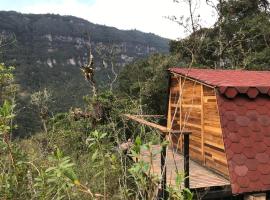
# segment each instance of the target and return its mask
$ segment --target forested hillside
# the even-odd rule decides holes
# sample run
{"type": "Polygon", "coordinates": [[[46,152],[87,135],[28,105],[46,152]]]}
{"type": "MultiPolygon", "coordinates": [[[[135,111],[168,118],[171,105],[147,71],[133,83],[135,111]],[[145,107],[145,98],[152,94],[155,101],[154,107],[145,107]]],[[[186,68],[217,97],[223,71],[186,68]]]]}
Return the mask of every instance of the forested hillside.
{"type": "Polygon", "coordinates": [[[3,45],[0,51],[0,58],[7,64],[15,66],[16,81],[20,86],[19,96],[21,105],[20,107],[24,107],[24,112],[29,114],[23,116],[19,115],[19,122],[28,123],[23,125],[30,128],[26,131],[21,129],[22,132],[31,132],[31,128],[34,128],[38,126],[33,118],[37,117],[29,108],[28,102],[32,93],[46,88],[52,92],[54,97],[54,103],[51,105],[53,112],[67,111],[72,106],[78,106],[83,104],[82,96],[88,92],[88,88],[83,78],[80,67],[88,62],[88,56],[90,45],[95,59],[95,79],[100,82],[99,88],[108,88],[110,83],[121,70],[123,66],[136,60],[158,52],[163,53],[168,52],[168,40],[149,33],[144,33],[136,30],[124,31],[111,27],[94,24],[85,20],[71,16],[22,14],[14,12],[0,12],[0,41],[3,45]]]}

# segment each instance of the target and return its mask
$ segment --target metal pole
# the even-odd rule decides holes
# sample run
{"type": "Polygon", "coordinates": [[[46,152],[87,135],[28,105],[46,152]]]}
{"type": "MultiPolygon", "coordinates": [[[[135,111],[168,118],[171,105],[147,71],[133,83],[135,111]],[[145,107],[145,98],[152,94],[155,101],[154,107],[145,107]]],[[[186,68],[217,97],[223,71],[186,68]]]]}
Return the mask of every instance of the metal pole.
{"type": "Polygon", "coordinates": [[[189,188],[190,187],[189,176],[189,134],[191,133],[187,132],[182,133],[184,134],[183,150],[184,158],[184,174],[185,172],[184,186],[185,188],[189,188]]]}

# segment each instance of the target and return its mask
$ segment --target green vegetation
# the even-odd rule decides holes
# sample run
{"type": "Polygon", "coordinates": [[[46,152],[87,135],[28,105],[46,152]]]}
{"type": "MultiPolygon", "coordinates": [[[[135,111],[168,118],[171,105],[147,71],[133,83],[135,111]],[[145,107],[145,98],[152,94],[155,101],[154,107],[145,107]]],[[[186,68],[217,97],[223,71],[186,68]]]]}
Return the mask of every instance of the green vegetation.
{"type": "MultiPolygon", "coordinates": [[[[209,5],[213,6],[217,13],[218,19],[213,28],[198,28],[201,24],[195,24],[190,36],[178,41],[171,41],[170,46],[170,51],[175,54],[179,55],[183,61],[190,62],[192,59],[193,65],[215,68],[248,69],[269,69],[269,56],[270,50],[269,46],[270,38],[270,23],[269,2],[265,0],[220,0],[216,6],[211,0],[208,0],[209,5]]],[[[194,21],[198,21],[200,19],[195,18],[194,21]]]]}
{"type": "Polygon", "coordinates": [[[105,88],[109,88],[108,83],[115,77],[114,72],[118,74],[125,65],[137,59],[146,57],[151,54],[160,52],[167,53],[169,48],[167,39],[162,38],[153,34],[140,32],[135,30],[125,31],[110,27],[94,24],[82,19],[70,16],[50,15],[23,14],[15,12],[8,12],[0,11],[0,60],[4,60],[6,64],[16,66],[14,73],[16,83],[20,84],[20,90],[18,94],[18,107],[23,108],[17,115],[16,119],[18,126],[15,134],[21,137],[32,135],[43,127],[42,123],[37,123],[36,118],[39,118],[39,112],[34,112],[35,108],[30,104],[31,94],[46,89],[52,93],[53,100],[50,104],[51,112],[55,113],[68,111],[70,107],[78,107],[83,105],[83,100],[82,96],[88,93],[88,88],[81,73],[80,67],[88,62],[89,41],[91,44],[96,66],[95,78],[100,83],[98,87],[105,88]],[[112,71],[112,63],[114,66],[114,71],[112,71]]]}
{"type": "MultiPolygon", "coordinates": [[[[158,137],[155,132],[136,127],[128,126],[127,122],[122,117],[122,113],[135,112],[140,112],[136,102],[130,108],[128,100],[121,99],[109,92],[101,92],[95,97],[85,97],[86,102],[85,113],[90,113],[91,118],[77,117],[76,112],[64,113],[60,113],[50,118],[46,123],[48,127],[47,132],[41,132],[27,139],[10,140],[10,135],[12,132],[12,121],[15,116],[14,111],[14,104],[7,100],[4,101],[0,110],[1,131],[0,182],[0,199],[116,199],[136,199],[140,198],[147,199],[156,195],[159,179],[157,176],[150,179],[146,176],[149,172],[149,163],[139,162],[133,163],[118,147],[120,143],[130,138],[136,141],[131,151],[130,156],[134,158],[138,156],[141,148],[151,149],[152,141],[158,141],[158,137]],[[152,186],[151,192],[148,191],[150,182],[152,186]],[[97,107],[101,112],[97,115],[97,107]],[[96,118],[92,117],[95,112],[96,118]],[[143,141],[148,143],[144,146],[143,141]]],[[[45,107],[47,111],[46,103],[48,98],[47,91],[33,94],[32,102],[36,104],[39,111],[43,111],[41,108],[45,107]]],[[[9,85],[5,86],[12,89],[12,75],[6,66],[2,66],[6,72],[1,76],[1,80],[9,76],[9,85]]],[[[10,91],[5,90],[7,95],[10,91]]]]}
{"type": "MultiPolygon", "coordinates": [[[[201,29],[195,24],[191,25],[191,36],[170,43],[171,55],[154,54],[145,59],[130,63],[121,68],[117,57],[123,53],[115,43],[106,43],[109,38],[123,42],[129,39],[134,47],[143,40],[151,38],[156,42],[151,35],[145,35],[136,31],[131,31],[132,37],[120,31],[106,27],[91,24],[78,18],[49,15],[25,15],[9,12],[1,12],[0,25],[15,33],[17,40],[16,47],[7,45],[0,50],[2,59],[15,64],[17,69],[0,63],[0,199],[60,199],[143,199],[147,200],[155,198],[160,180],[158,176],[151,174],[150,164],[138,159],[141,150],[149,151],[152,156],[161,152],[152,152],[152,144],[168,145],[161,141],[157,132],[145,126],[140,126],[125,119],[122,114],[166,114],[167,68],[174,66],[192,65],[198,67],[207,66],[213,68],[230,68],[267,69],[269,62],[269,6],[267,1],[220,0],[216,7],[219,18],[213,28],[201,29]],[[55,59],[59,63],[73,55],[78,55],[75,60],[81,55],[88,53],[83,48],[67,52],[63,50],[72,43],[67,44],[68,37],[74,37],[91,27],[100,33],[92,36],[94,55],[97,59],[95,77],[98,91],[96,96],[91,94],[91,85],[84,80],[77,67],[69,65],[68,69],[63,63],[51,68],[44,64],[48,57],[55,59]],[[127,152],[120,148],[122,144],[133,140],[132,148],[127,152]],[[14,132],[29,135],[24,138],[14,137],[14,132]],[[60,49],[60,51],[48,52],[48,48],[60,49]],[[39,39],[47,34],[52,34],[45,40],[39,39]],[[100,39],[104,39],[103,44],[96,45],[100,39]],[[107,68],[100,67],[105,61],[107,68]],[[21,30],[32,34],[22,34],[21,30]],[[17,127],[17,122],[24,121],[17,127]],[[103,78],[109,74],[110,79],[103,78]],[[43,64],[37,64],[39,59],[43,64]],[[50,37],[54,38],[50,43],[50,37]],[[25,46],[29,47],[22,51],[25,46]],[[65,36],[59,39],[60,35],[65,36]]],[[[173,200],[192,199],[194,195],[188,190],[182,188],[183,174],[179,173],[175,181],[176,185],[167,188],[169,198],[173,200]]],[[[2,42],[13,45],[14,35],[3,31],[5,36],[2,42]]],[[[194,21],[190,19],[185,22],[194,21]]]]}

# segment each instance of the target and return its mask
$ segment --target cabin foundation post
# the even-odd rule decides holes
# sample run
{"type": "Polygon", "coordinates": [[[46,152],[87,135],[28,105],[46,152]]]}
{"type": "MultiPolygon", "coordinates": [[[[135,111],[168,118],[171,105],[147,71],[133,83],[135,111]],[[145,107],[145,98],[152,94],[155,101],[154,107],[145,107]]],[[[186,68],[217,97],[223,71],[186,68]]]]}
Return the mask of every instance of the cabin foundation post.
{"type": "Polygon", "coordinates": [[[190,132],[185,132],[183,133],[184,135],[183,149],[184,163],[184,178],[185,176],[184,182],[184,186],[185,188],[189,188],[190,187],[189,174],[189,161],[190,157],[189,152],[189,135],[192,133],[190,132]]]}
{"type": "Polygon", "coordinates": [[[266,199],[270,199],[270,191],[267,191],[266,194],[266,199]]]}

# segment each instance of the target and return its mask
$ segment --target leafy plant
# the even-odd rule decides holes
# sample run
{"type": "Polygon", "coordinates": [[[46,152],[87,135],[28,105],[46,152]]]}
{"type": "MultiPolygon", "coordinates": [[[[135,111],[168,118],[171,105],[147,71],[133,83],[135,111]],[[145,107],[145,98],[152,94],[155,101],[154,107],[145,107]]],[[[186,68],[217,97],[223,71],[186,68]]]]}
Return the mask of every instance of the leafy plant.
{"type": "Polygon", "coordinates": [[[77,194],[72,190],[75,185],[79,185],[80,183],[73,169],[74,163],[72,163],[69,157],[65,157],[61,151],[58,148],[54,154],[55,155],[49,156],[48,160],[52,166],[44,170],[39,171],[39,175],[34,179],[35,183],[34,184],[35,192],[36,190],[35,196],[41,199],[55,199],[59,200],[65,198],[66,196],[71,197],[77,194]]]}
{"type": "Polygon", "coordinates": [[[183,188],[184,176],[182,173],[176,172],[176,174],[175,185],[168,185],[167,188],[168,193],[169,197],[170,200],[192,200],[193,198],[193,194],[189,189],[185,188],[183,188]]]}
{"type": "Polygon", "coordinates": [[[2,106],[1,108],[0,106],[0,135],[7,134],[10,132],[11,128],[11,123],[16,114],[13,113],[15,106],[15,105],[10,102],[6,100],[5,100],[2,106]]]}
{"type": "Polygon", "coordinates": [[[103,133],[99,131],[95,130],[95,131],[91,132],[89,136],[86,141],[86,142],[88,146],[92,151],[93,152],[91,156],[92,166],[96,171],[94,177],[102,177],[102,181],[100,190],[102,187],[103,189],[103,195],[106,199],[108,196],[108,190],[107,192],[108,184],[108,179],[112,177],[111,176],[113,171],[117,170],[117,166],[116,157],[111,150],[110,144],[109,146],[107,142],[108,141],[107,137],[107,133],[103,133]]]}
{"type": "Polygon", "coordinates": [[[154,157],[161,152],[153,152],[152,150],[152,146],[151,142],[143,145],[141,140],[138,136],[135,141],[135,143],[131,151],[131,156],[135,161],[135,163],[130,167],[129,171],[134,178],[136,185],[138,189],[138,198],[147,199],[153,199],[156,197],[158,190],[158,186],[160,181],[160,177],[156,174],[152,173],[153,161],[154,157]],[[147,162],[141,159],[141,155],[140,154],[142,149],[149,151],[149,162],[147,162]]]}

